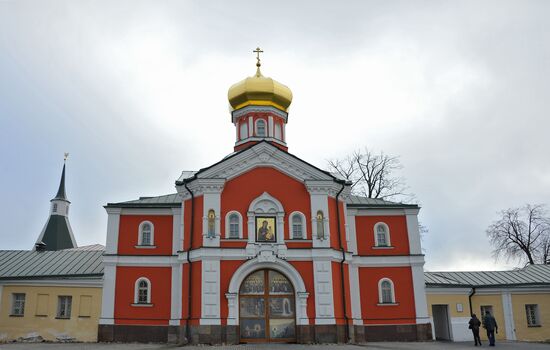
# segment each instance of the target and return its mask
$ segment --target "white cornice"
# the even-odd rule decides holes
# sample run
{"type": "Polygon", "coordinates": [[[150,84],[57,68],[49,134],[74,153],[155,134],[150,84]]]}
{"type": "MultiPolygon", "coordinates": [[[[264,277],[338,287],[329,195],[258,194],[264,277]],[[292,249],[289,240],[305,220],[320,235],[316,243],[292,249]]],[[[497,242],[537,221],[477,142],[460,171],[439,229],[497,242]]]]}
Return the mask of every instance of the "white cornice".
{"type": "Polygon", "coordinates": [[[266,142],[261,142],[246,150],[217,164],[206,170],[197,174],[197,178],[216,178],[231,179],[238,176],[243,173],[258,167],[270,167],[275,168],[288,175],[300,181],[311,180],[326,180],[333,181],[332,177],[316,168],[298,159],[270,144],[266,142]]]}
{"type": "Polygon", "coordinates": [[[420,255],[414,256],[391,256],[354,256],[350,264],[360,267],[374,267],[381,266],[379,267],[394,266],[423,266],[425,262],[424,260],[424,256],[420,255]]]}
{"type": "Polygon", "coordinates": [[[178,256],[165,256],[137,255],[129,256],[107,255],[103,255],[103,262],[105,266],[166,266],[172,266],[180,264],[178,260],[178,256]]]}
{"type": "Polygon", "coordinates": [[[342,185],[337,183],[332,180],[307,180],[305,181],[308,192],[313,195],[318,194],[327,194],[330,196],[335,197],[342,189],[342,185]]]}
{"type": "Polygon", "coordinates": [[[250,113],[270,113],[284,119],[287,123],[288,113],[282,111],[273,107],[269,106],[247,106],[231,112],[232,116],[232,122],[235,123],[236,119],[247,115],[250,113]]]}
{"type": "Polygon", "coordinates": [[[56,287],[54,286],[65,287],[69,286],[72,287],[96,287],[101,288],[103,285],[103,277],[97,277],[93,279],[51,279],[17,280],[0,280],[0,285],[13,285],[36,286],[43,286],[56,287]]]}

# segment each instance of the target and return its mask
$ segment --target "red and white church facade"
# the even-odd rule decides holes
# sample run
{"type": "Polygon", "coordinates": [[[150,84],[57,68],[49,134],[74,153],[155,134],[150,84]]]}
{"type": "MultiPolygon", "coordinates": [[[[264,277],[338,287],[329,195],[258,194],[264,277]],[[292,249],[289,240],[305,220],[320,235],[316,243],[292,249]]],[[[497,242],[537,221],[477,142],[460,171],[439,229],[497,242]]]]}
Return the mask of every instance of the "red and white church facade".
{"type": "Polygon", "coordinates": [[[357,342],[387,340],[419,340],[432,339],[425,295],[422,252],[417,217],[419,206],[351,196],[349,183],[304,161],[288,152],[285,132],[292,95],[288,87],[261,75],[259,63],[256,74],[232,86],[229,91],[232,119],[236,129],[236,143],[233,153],[216,163],[196,172],[184,172],[176,182],[177,193],[106,205],[108,219],[103,296],[99,333],[99,341],[129,341],[182,343],[309,342],[357,342]]]}

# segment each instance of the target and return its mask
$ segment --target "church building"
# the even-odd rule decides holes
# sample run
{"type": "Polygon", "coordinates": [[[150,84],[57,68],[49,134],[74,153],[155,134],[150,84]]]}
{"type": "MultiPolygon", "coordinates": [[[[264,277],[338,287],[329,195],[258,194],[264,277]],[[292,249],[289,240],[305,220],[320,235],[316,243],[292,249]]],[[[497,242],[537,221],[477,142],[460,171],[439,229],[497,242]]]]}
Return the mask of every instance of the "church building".
{"type": "Polygon", "coordinates": [[[104,284],[98,337],[100,341],[120,341],[226,344],[258,342],[357,342],[391,340],[432,340],[425,293],[424,263],[418,226],[419,206],[353,196],[350,183],[299,158],[288,151],[286,131],[292,94],[287,86],[261,74],[259,56],[256,73],[230,87],[228,97],[231,108],[231,118],[236,138],[233,152],[216,163],[194,172],[183,172],[175,182],[176,193],[105,205],[108,216],[106,249],[104,256],[104,284]]]}

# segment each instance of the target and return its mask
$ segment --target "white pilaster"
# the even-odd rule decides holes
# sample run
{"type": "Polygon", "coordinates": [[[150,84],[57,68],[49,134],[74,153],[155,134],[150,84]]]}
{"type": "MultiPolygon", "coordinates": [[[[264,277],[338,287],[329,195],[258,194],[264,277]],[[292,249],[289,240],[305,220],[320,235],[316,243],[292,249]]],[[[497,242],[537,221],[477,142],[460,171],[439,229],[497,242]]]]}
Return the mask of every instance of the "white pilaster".
{"type": "Polygon", "coordinates": [[[358,267],[350,264],[348,265],[349,271],[349,276],[350,282],[349,289],[350,287],[351,305],[351,310],[353,322],[354,325],[363,325],[362,315],[361,308],[361,304],[360,289],[358,267]]]}
{"type": "Polygon", "coordinates": [[[273,116],[268,116],[268,133],[269,137],[274,137],[274,123],[273,116]]]}
{"type": "Polygon", "coordinates": [[[415,307],[416,317],[416,323],[419,324],[427,323],[431,320],[429,320],[426,297],[425,288],[425,283],[423,267],[424,263],[423,258],[421,263],[411,264],[411,268],[413,284],[414,292],[415,307]]]}
{"type": "Polygon", "coordinates": [[[176,265],[172,266],[171,289],[171,318],[169,322],[170,325],[179,325],[182,315],[182,267],[181,263],[176,265]]]}
{"type": "Polygon", "coordinates": [[[177,255],[177,251],[183,250],[183,209],[184,205],[183,202],[180,208],[172,208],[173,218],[173,223],[172,244],[173,242],[172,253],[173,255],[177,255]]]}
{"type": "Polygon", "coordinates": [[[248,135],[250,137],[248,138],[256,136],[254,134],[254,126],[253,117],[251,116],[249,116],[248,121],[248,135]]]}
{"type": "Polygon", "coordinates": [[[349,232],[349,236],[348,249],[351,253],[356,254],[357,252],[357,243],[356,222],[356,216],[354,215],[355,211],[347,210],[347,228],[349,232]]]}
{"type": "Polygon", "coordinates": [[[502,299],[504,318],[506,337],[507,340],[516,340],[515,327],[512,302],[511,293],[509,292],[502,292],[502,299]]]}
{"type": "Polygon", "coordinates": [[[332,275],[332,267],[330,261],[313,261],[314,269],[315,298],[316,314],[315,324],[335,324],[334,311],[334,307],[332,275]]]}
{"type": "Polygon", "coordinates": [[[118,242],[119,228],[120,220],[121,208],[107,208],[106,210],[108,214],[107,228],[106,243],[105,254],[117,254],[118,250],[118,242]]]}
{"type": "Polygon", "coordinates": [[[114,324],[114,312],[115,296],[116,274],[116,265],[112,264],[104,264],[104,278],[102,294],[101,317],[98,324],[106,324],[104,325],[114,324]]]}
{"type": "Polygon", "coordinates": [[[417,217],[419,209],[405,209],[407,227],[410,255],[418,254],[422,254],[421,243],[420,237],[418,219],[417,217]]]}
{"type": "Polygon", "coordinates": [[[203,258],[202,265],[202,283],[201,314],[200,325],[221,325],[220,312],[220,260],[209,259],[205,260],[203,258]]]}

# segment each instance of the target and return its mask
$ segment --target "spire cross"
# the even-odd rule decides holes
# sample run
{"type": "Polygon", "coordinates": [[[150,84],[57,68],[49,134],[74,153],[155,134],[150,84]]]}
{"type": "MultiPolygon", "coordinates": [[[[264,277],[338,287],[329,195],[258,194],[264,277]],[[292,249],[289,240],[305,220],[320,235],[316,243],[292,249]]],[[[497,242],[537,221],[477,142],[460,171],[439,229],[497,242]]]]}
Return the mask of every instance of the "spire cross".
{"type": "Polygon", "coordinates": [[[260,53],[262,53],[265,51],[261,50],[258,46],[255,51],[254,49],[253,52],[257,54],[257,61],[256,66],[259,68],[261,66],[260,59],[260,53]]]}
{"type": "Polygon", "coordinates": [[[65,152],[64,155],[64,163],[66,161],[69,155],[70,154],[65,152]]]}

